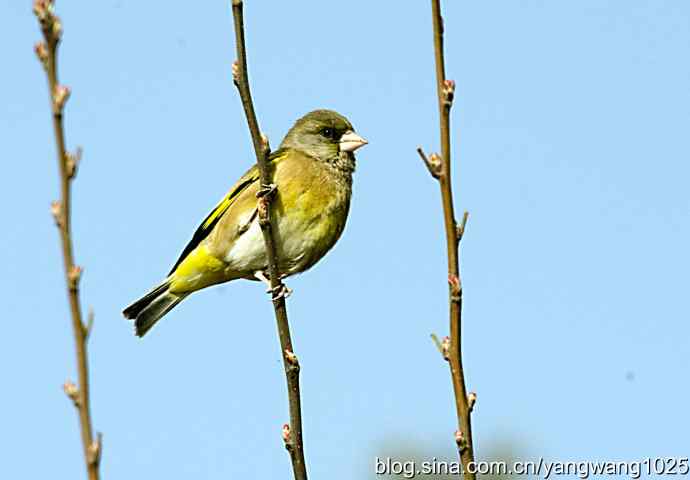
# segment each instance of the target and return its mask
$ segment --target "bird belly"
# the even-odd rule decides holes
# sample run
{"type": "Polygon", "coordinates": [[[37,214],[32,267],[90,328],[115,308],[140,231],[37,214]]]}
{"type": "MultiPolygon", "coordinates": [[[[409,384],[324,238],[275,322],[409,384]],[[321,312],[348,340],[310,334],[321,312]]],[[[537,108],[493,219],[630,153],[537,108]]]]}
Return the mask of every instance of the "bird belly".
{"type": "MultiPolygon", "coordinates": [[[[321,258],[335,244],[342,230],[342,226],[329,212],[322,212],[316,215],[306,215],[293,212],[290,215],[279,217],[274,234],[279,262],[279,270],[282,276],[286,276],[301,272],[309,268],[321,258]]],[[[267,259],[263,237],[258,220],[254,220],[247,231],[242,234],[233,244],[228,251],[225,260],[229,271],[233,272],[233,276],[250,277],[258,270],[265,270],[267,266],[267,259]]]]}
{"type": "Polygon", "coordinates": [[[238,276],[250,276],[256,271],[265,269],[267,262],[264,242],[263,237],[258,221],[254,220],[250,225],[248,229],[235,240],[227,252],[225,259],[227,263],[227,270],[234,273],[238,276]]]}

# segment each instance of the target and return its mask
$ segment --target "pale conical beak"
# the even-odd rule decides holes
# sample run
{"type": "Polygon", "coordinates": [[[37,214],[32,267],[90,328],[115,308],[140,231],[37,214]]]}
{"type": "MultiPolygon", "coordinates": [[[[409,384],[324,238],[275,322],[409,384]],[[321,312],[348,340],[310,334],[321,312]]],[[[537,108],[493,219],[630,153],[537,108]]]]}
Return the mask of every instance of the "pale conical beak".
{"type": "Polygon", "coordinates": [[[341,151],[348,152],[353,152],[368,143],[365,139],[361,137],[352,131],[348,131],[342,135],[339,143],[341,151]]]}

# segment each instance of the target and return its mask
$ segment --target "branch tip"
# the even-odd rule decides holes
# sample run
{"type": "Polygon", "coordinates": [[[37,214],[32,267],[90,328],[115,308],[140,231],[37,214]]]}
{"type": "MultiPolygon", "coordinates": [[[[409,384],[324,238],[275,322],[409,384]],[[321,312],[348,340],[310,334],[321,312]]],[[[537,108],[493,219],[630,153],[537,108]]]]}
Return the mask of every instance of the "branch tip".
{"type": "Polygon", "coordinates": [[[42,24],[47,21],[49,16],[53,15],[53,2],[48,0],[34,0],[32,9],[34,14],[37,18],[42,24]]]}
{"type": "Polygon", "coordinates": [[[87,317],[87,323],[85,327],[83,327],[84,329],[85,339],[88,339],[91,333],[93,327],[95,315],[93,307],[89,307],[87,317]]]}
{"type": "Polygon", "coordinates": [[[417,151],[420,157],[424,163],[432,177],[436,179],[440,179],[442,172],[442,165],[440,161],[440,157],[436,154],[433,154],[429,157],[427,157],[422,148],[418,146],[417,151]]]}
{"type": "Polygon", "coordinates": [[[443,354],[443,347],[441,342],[438,338],[438,336],[434,333],[433,332],[430,336],[435,345],[439,352],[439,353],[443,354]]]}
{"type": "Polygon", "coordinates": [[[460,242],[465,232],[467,222],[469,217],[469,213],[468,211],[464,211],[462,219],[460,225],[456,227],[456,231],[457,241],[460,242]]]}

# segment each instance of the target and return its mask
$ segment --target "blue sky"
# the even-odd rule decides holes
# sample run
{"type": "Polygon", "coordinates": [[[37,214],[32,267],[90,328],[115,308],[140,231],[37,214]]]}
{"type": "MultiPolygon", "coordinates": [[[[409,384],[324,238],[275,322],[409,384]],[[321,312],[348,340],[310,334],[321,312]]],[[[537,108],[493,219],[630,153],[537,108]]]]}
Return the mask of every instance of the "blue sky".
{"type": "MultiPolygon", "coordinates": [[[[452,123],[456,201],[472,213],[462,251],[465,292],[464,341],[468,386],[480,396],[473,420],[479,457],[508,442],[529,458],[626,460],[689,454],[688,382],[690,325],[687,302],[690,122],[690,3],[679,1],[445,2],[447,73],[458,83],[452,123]]],[[[198,293],[179,306],[144,340],[137,339],[119,311],[164,276],[204,215],[254,160],[248,133],[230,72],[234,49],[229,3],[121,2],[57,2],[65,29],[60,61],[61,80],[74,90],[66,111],[67,143],[84,147],[84,159],[75,185],[73,226],[77,261],[84,267],[82,304],[94,306],[97,319],[90,344],[94,426],[104,433],[103,473],[105,478],[286,478],[290,463],[280,441],[280,427],[288,419],[284,380],[271,305],[258,284],[237,282],[198,293]]],[[[438,188],[419,161],[414,148],[438,149],[429,2],[400,3],[353,1],[344,6],[319,2],[247,2],[246,20],[251,82],[260,123],[275,146],[296,118],[314,108],[332,108],[346,115],[370,144],[359,151],[353,202],[346,231],[335,249],[313,270],[288,282],[295,292],[288,302],[296,351],[301,358],[306,455],[312,478],[350,479],[371,474],[375,452],[392,441],[414,444],[437,456],[451,455],[454,420],[448,372],[428,336],[447,332],[445,258],[438,188]]],[[[0,396],[0,456],[6,478],[78,477],[83,471],[75,414],[59,386],[76,373],[57,232],[48,211],[58,185],[45,79],[31,48],[40,35],[28,2],[1,1],[0,51],[6,67],[1,78],[0,136],[4,151],[2,201],[5,228],[0,239],[0,288],[5,320],[0,347],[4,394],[0,396]]]]}

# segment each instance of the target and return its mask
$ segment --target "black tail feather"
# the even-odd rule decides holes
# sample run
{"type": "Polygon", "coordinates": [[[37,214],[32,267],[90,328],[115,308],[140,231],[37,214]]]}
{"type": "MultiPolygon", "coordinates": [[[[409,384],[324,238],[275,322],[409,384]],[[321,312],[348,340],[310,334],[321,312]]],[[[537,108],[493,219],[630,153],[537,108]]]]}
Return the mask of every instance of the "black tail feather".
{"type": "Polygon", "coordinates": [[[185,298],[188,294],[174,294],[169,291],[170,282],[166,281],[138,300],[124,310],[123,313],[126,318],[135,320],[136,335],[142,337],[154,326],[156,322],[185,298]]]}

